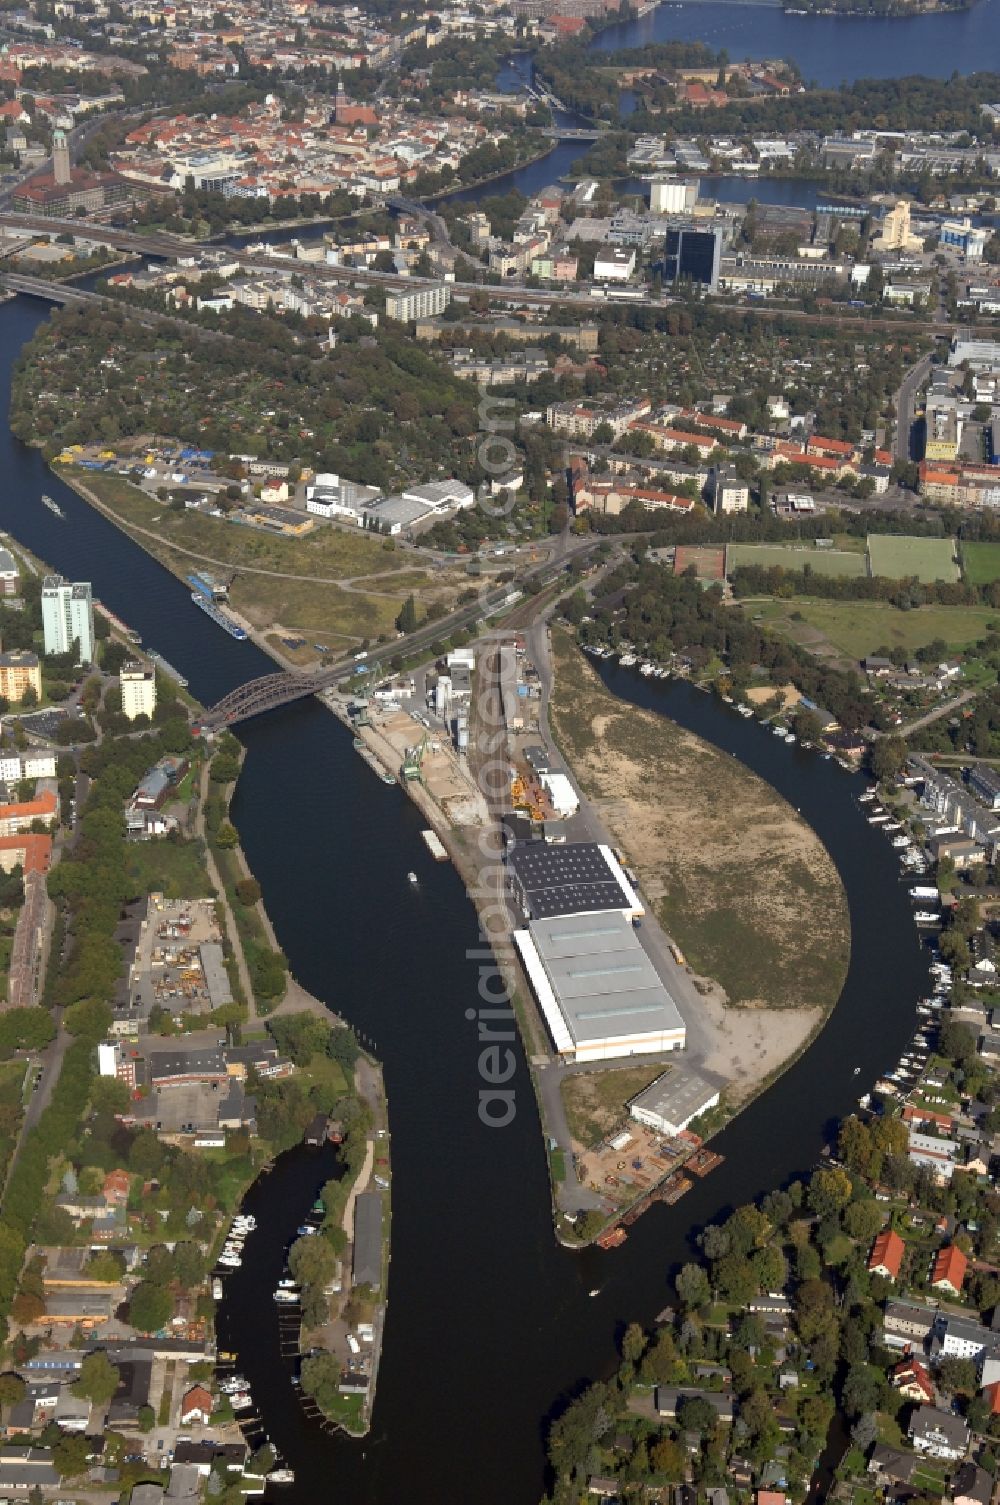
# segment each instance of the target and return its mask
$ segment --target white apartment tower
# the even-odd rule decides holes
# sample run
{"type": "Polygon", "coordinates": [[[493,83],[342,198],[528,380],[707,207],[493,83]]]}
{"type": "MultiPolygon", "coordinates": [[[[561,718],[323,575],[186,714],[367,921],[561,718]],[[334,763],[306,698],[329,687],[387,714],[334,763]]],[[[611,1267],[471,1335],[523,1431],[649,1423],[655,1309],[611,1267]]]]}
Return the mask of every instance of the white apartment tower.
{"type": "Polygon", "coordinates": [[[120,684],[123,714],[131,721],[140,715],[145,715],[151,719],[156,705],[156,690],[155,671],[150,667],[133,661],[123,665],[120,675],[120,684]]]}
{"type": "Polygon", "coordinates": [[[42,612],[45,655],[69,653],[73,648],[74,642],[78,642],[79,662],[86,664],[93,662],[95,641],[91,587],[89,582],[69,583],[59,576],[48,576],[43,580],[42,595],[42,612]]]}

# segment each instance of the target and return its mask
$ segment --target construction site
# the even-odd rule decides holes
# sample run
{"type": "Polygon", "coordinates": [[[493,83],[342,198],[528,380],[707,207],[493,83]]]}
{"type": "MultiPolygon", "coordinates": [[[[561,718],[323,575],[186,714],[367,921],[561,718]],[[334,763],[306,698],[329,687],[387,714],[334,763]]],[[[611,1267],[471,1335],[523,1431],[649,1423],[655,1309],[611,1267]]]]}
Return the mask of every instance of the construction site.
{"type": "Polygon", "coordinates": [[[214,899],[169,900],[152,893],[137,945],[130,978],[132,1003],[145,1018],[155,1005],[173,1012],[209,1011],[233,1000],[222,951],[222,935],[216,916],[214,899]]]}

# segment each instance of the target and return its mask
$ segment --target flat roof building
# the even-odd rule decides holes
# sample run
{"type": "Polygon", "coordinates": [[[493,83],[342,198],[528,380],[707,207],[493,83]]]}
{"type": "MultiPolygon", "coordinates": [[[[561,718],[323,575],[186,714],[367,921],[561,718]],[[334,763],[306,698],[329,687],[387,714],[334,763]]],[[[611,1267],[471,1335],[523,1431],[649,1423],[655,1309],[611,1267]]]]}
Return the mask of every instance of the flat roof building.
{"type": "Polygon", "coordinates": [[[645,910],[609,847],[590,842],[566,844],[557,848],[542,845],[516,846],[509,851],[506,864],[508,885],[529,921],[563,915],[576,915],[616,910],[628,918],[641,916],[645,910]]]}
{"type": "Polygon", "coordinates": [[[683,1048],[686,1038],[685,1024],[627,918],[609,906],[602,912],[557,914],[531,921],[526,929],[516,931],[514,938],[557,1051],[565,1058],[576,1061],[607,1059],[683,1048]]]}

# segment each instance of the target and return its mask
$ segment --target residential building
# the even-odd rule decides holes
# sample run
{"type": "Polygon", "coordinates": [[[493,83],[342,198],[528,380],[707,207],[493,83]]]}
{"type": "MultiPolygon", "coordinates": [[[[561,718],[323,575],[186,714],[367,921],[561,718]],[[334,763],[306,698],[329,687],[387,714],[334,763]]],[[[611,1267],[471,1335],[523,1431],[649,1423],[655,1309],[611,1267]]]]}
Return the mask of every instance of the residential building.
{"type": "Polygon", "coordinates": [[[91,586],[89,582],[70,583],[59,576],[47,576],[43,581],[41,598],[45,655],[70,653],[77,644],[78,661],[84,664],[93,663],[95,642],[91,586]]]}
{"type": "Polygon", "coordinates": [[[932,1356],[979,1359],[982,1355],[993,1356],[1000,1352],[1000,1334],[993,1332],[974,1319],[943,1315],[938,1318],[931,1344],[932,1356]]]}
{"type": "Polygon", "coordinates": [[[971,1460],[965,1460],[956,1472],[951,1482],[951,1505],[991,1505],[994,1487],[994,1477],[983,1468],[971,1460]]]}
{"type": "Polygon", "coordinates": [[[709,490],[714,512],[721,514],[747,511],[749,507],[750,492],[748,483],[740,478],[733,468],[720,466],[711,470],[709,477],[709,490]]]}
{"type": "Polygon", "coordinates": [[[155,671],[152,667],[134,661],[123,665],[120,674],[120,684],[123,713],[130,721],[141,715],[151,718],[155,709],[157,697],[155,671]]]}
{"type": "Polygon", "coordinates": [[[983,805],[992,810],[1000,810],[1000,772],[985,765],[976,764],[969,770],[968,779],[969,787],[983,805]]]}
{"type": "Polygon", "coordinates": [[[26,650],[0,653],[0,695],[10,703],[21,703],[27,690],[33,690],[37,697],[41,697],[42,685],[39,661],[36,655],[26,650]]]}
{"type": "Polygon", "coordinates": [[[938,1315],[936,1308],[905,1301],[891,1301],[886,1303],[883,1320],[883,1340],[886,1347],[899,1349],[908,1348],[923,1349],[934,1330],[938,1315]]]}
{"type": "Polygon", "coordinates": [[[918,1406],[910,1418],[908,1434],[915,1450],[928,1456],[946,1460],[957,1460],[963,1456],[968,1446],[970,1429],[964,1419],[931,1406],[918,1406]]]}
{"type": "Polygon", "coordinates": [[[951,1180],[957,1159],[958,1151],[956,1144],[949,1140],[924,1134],[912,1129],[909,1134],[908,1155],[911,1163],[928,1168],[940,1184],[951,1180]]]}
{"type": "Polygon", "coordinates": [[[47,824],[53,822],[57,815],[57,799],[55,793],[49,790],[44,790],[36,798],[28,801],[4,804],[0,804],[0,837],[11,837],[30,830],[33,822],[37,820],[47,824]]]}
{"type": "Polygon", "coordinates": [[[955,1296],[961,1293],[968,1262],[965,1253],[955,1245],[950,1245],[939,1250],[932,1268],[930,1283],[933,1289],[943,1291],[955,1296]]]}
{"type": "Polygon", "coordinates": [[[876,1238],[868,1262],[868,1271],[894,1282],[898,1277],[905,1252],[905,1244],[900,1235],[891,1229],[884,1229],[876,1238]]]}
{"type": "Polygon", "coordinates": [[[403,322],[440,315],[449,304],[451,295],[449,286],[443,283],[430,287],[421,287],[413,290],[389,292],[386,299],[386,313],[387,317],[403,322]]]}
{"type": "Polygon", "coordinates": [[[905,1398],[921,1404],[932,1404],[935,1396],[934,1386],[927,1368],[918,1359],[911,1357],[901,1361],[892,1371],[891,1376],[892,1384],[905,1398]]]}

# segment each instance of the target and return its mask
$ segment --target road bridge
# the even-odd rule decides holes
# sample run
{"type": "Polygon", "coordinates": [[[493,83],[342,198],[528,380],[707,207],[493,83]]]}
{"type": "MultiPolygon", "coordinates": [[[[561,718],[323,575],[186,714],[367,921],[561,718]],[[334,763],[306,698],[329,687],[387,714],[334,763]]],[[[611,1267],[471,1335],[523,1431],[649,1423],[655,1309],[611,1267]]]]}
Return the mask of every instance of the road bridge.
{"type": "Polygon", "coordinates": [[[70,283],[48,280],[12,272],[4,272],[1,280],[11,292],[18,293],[61,304],[101,303],[105,300],[98,295],[75,287],[70,283]]]}

